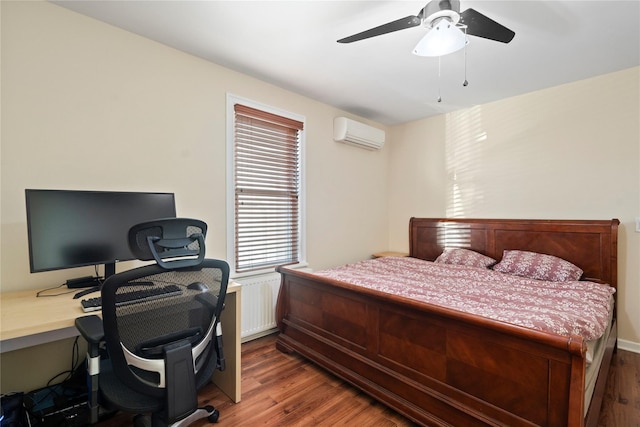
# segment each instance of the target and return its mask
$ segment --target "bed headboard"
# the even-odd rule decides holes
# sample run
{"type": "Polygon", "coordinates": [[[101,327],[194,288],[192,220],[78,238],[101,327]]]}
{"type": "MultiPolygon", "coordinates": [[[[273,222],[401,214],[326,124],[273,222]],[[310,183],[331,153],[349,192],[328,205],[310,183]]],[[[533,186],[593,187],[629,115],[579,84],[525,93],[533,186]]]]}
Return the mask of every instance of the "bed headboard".
{"type": "Polygon", "coordinates": [[[410,256],[426,260],[433,261],[447,247],[460,247],[470,249],[491,257],[499,261],[504,250],[523,250],[553,255],[564,259],[583,269],[585,278],[596,279],[617,287],[617,232],[619,223],[618,219],[606,220],[531,220],[507,219],[456,219],[434,218],[410,218],[410,256]]]}

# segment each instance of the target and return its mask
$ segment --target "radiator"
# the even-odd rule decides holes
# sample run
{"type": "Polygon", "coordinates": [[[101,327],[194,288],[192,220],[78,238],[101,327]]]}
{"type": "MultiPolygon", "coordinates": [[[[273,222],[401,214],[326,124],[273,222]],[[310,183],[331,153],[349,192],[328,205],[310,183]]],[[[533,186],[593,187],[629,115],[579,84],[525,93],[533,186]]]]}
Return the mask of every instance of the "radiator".
{"type": "Polygon", "coordinates": [[[239,278],[234,280],[242,285],[241,310],[241,341],[245,342],[266,335],[274,331],[276,327],[275,314],[275,306],[281,278],[279,273],[271,273],[257,276],[239,278]]]}
{"type": "MultiPolygon", "coordinates": [[[[269,334],[276,331],[275,309],[281,278],[279,273],[274,272],[272,273],[234,279],[234,281],[242,285],[241,310],[241,342],[246,342],[269,334]]],[[[299,268],[298,271],[312,272],[312,268],[299,268]]]]}

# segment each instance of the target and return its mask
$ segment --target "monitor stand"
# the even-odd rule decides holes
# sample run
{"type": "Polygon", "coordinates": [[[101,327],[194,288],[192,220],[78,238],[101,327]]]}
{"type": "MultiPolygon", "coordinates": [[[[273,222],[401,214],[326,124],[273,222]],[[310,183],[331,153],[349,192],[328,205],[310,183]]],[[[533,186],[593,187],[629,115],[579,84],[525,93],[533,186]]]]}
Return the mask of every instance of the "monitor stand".
{"type": "Polygon", "coordinates": [[[73,298],[76,299],[82,297],[91,293],[97,292],[101,290],[101,287],[99,286],[95,286],[93,287],[92,287],[76,293],[73,298]]]}
{"type": "Polygon", "coordinates": [[[104,280],[111,276],[115,274],[115,262],[110,263],[106,263],[104,266],[104,278],[89,276],[84,277],[76,279],[72,279],[67,281],[67,288],[90,288],[79,292],[74,295],[74,300],[81,297],[101,290],[101,285],[104,280]]]}
{"type": "Polygon", "coordinates": [[[104,280],[115,274],[116,267],[116,263],[114,262],[110,262],[112,263],[106,263],[104,266],[104,280]]]}

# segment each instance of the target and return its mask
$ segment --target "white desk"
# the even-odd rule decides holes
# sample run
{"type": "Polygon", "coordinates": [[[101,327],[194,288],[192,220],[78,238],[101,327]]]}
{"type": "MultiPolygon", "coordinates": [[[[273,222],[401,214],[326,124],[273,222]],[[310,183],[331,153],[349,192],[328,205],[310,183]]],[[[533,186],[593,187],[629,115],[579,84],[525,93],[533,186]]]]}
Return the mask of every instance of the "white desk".
{"type": "MultiPolygon", "coordinates": [[[[74,324],[76,318],[84,315],[99,314],[99,312],[84,313],[80,304],[80,299],[73,299],[74,292],[53,297],[37,297],[38,290],[29,290],[25,291],[0,293],[0,353],[7,352],[80,335],[74,324]]],[[[235,402],[239,402],[241,398],[241,354],[240,350],[241,338],[241,285],[230,281],[225,299],[225,309],[222,314],[221,319],[226,367],[225,371],[214,371],[213,382],[235,402]]]]}

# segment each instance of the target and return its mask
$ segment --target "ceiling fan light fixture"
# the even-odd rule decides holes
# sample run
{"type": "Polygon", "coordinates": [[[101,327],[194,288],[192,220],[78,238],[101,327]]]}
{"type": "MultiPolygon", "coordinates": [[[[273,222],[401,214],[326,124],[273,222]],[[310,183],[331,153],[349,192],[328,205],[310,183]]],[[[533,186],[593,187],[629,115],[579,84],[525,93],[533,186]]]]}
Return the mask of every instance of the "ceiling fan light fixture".
{"type": "Polygon", "coordinates": [[[427,56],[431,57],[442,56],[455,52],[463,48],[468,42],[465,34],[462,30],[465,26],[460,26],[445,18],[440,18],[432,27],[422,39],[418,43],[414,48],[413,53],[418,56],[427,56]]]}

